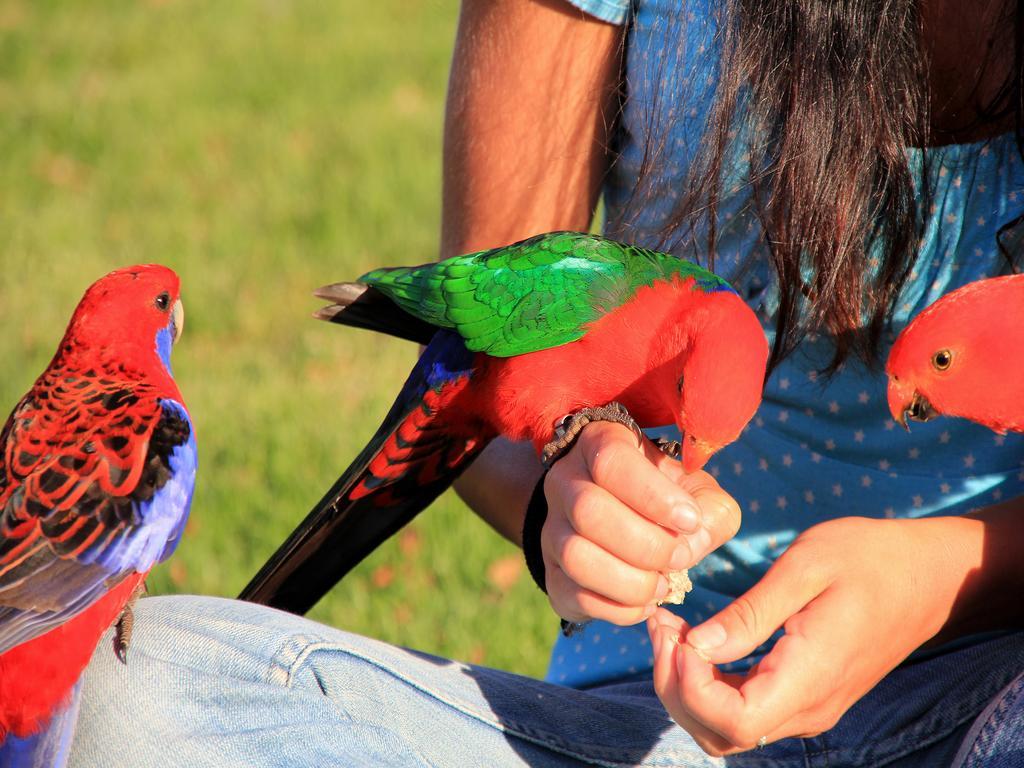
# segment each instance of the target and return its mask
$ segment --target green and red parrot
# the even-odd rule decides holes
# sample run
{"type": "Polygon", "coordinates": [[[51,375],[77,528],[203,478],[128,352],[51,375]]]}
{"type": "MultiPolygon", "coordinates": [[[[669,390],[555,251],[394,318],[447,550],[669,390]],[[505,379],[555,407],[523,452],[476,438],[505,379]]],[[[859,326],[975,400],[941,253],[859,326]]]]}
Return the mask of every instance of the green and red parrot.
{"type": "Polygon", "coordinates": [[[683,435],[681,454],[686,471],[698,470],[715,451],[737,438],[759,406],[768,355],[767,339],[755,315],[725,280],[686,260],[586,234],[556,231],[501,248],[451,258],[434,264],[371,271],[355,283],[329,285],[316,294],[336,303],[317,315],[334,322],[377,330],[427,345],[379,430],[358,457],[241,594],[242,598],[303,614],[361,559],[433,501],[497,435],[534,444],[539,453],[563,417],[586,407],[622,403],[642,427],[676,424],[683,435]]]}
{"type": "Polygon", "coordinates": [[[151,567],[170,555],[181,536],[190,506],[196,469],[196,446],[190,418],[171,373],[169,353],[182,332],[183,314],[177,274],[163,266],[147,265],[114,271],[92,285],[81,300],[52,361],[15,408],[0,435],[0,764],[6,768],[52,768],[65,763],[76,720],[79,679],[102,634],[117,620],[120,630],[114,650],[123,661],[130,629],[130,604],[151,567]]]}
{"type": "Polygon", "coordinates": [[[1024,375],[1017,352],[1024,350],[1024,275],[1009,275],[972,282],[942,297],[919,314],[898,336],[887,361],[888,402],[893,418],[906,428],[907,420],[926,421],[942,415],[965,418],[986,426],[999,433],[1024,431],[1024,375]]]}

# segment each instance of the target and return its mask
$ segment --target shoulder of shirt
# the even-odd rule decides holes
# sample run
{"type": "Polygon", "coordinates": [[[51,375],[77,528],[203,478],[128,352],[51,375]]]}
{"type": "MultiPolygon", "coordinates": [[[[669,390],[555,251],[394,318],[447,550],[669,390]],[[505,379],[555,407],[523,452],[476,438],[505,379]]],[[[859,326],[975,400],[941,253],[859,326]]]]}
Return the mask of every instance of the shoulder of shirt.
{"type": "Polygon", "coordinates": [[[572,5],[586,13],[599,19],[614,24],[622,24],[625,20],[630,7],[630,0],[567,0],[572,5]]]}

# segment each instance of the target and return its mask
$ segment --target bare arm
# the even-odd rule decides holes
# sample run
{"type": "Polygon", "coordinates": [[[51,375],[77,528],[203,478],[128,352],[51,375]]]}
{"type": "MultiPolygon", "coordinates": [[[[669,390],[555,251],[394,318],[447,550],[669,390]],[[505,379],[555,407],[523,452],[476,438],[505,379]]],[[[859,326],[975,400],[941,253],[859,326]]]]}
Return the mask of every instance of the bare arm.
{"type": "MultiPolygon", "coordinates": [[[[588,230],[607,165],[607,141],[616,103],[623,29],[589,17],[562,0],[463,0],[449,84],[445,129],[441,257],[503,245],[537,233],[559,229],[588,230]]],[[[503,535],[518,544],[528,497],[541,469],[530,446],[500,440],[494,442],[455,485],[464,500],[503,535]]]]}

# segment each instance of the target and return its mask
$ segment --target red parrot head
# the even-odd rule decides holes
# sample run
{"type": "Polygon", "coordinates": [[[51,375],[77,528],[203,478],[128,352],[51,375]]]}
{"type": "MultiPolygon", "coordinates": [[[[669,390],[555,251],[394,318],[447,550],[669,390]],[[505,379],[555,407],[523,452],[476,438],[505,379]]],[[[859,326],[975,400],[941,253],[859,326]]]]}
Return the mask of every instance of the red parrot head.
{"type": "Polygon", "coordinates": [[[890,353],[886,367],[888,378],[888,403],[893,419],[906,428],[907,420],[926,421],[941,415],[963,417],[983,424],[999,432],[1024,428],[1024,411],[1021,407],[1021,380],[1024,375],[1017,352],[1024,347],[1024,276],[1015,275],[976,281],[946,295],[919,314],[899,335],[890,353]]]}
{"type": "Polygon", "coordinates": [[[61,348],[67,350],[67,342],[74,341],[85,349],[115,351],[123,349],[125,345],[155,345],[155,350],[169,369],[170,346],[180,338],[184,323],[184,312],[179,294],[181,281],[173,270],[160,265],[139,265],[116,270],[99,279],[88,288],[75,311],[61,348]]]}
{"type": "Polygon", "coordinates": [[[677,384],[679,395],[677,424],[682,434],[682,462],[687,473],[701,469],[715,452],[737,439],[760,405],[769,350],[764,332],[755,314],[738,295],[729,290],[707,293],[702,310],[684,315],[684,322],[691,323],[689,348],[683,359],[682,371],[677,384]]]}

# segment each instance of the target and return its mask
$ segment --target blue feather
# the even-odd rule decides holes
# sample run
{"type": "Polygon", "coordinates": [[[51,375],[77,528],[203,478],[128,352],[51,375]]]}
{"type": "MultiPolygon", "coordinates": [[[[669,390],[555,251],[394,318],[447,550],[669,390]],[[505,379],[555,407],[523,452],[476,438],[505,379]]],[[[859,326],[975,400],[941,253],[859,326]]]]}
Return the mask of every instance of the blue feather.
{"type": "Polygon", "coordinates": [[[172,373],[170,358],[173,344],[173,318],[168,324],[157,333],[155,341],[156,349],[157,353],[168,372],[172,373]]]}
{"type": "MultiPolygon", "coordinates": [[[[112,573],[130,571],[145,572],[170,555],[182,535],[191,503],[197,467],[197,456],[194,430],[190,430],[189,441],[174,448],[169,458],[171,477],[149,500],[138,504],[137,510],[141,522],[115,545],[106,547],[96,562],[112,573]]],[[[161,404],[164,410],[190,422],[183,406],[171,400],[163,400],[161,404]]]]}
{"type": "Polygon", "coordinates": [[[22,738],[9,734],[0,744],[0,765],[4,768],[61,768],[67,764],[78,715],[82,683],[80,679],[72,690],[69,703],[54,713],[45,727],[38,733],[22,738]]]}
{"type": "Polygon", "coordinates": [[[422,382],[426,384],[417,395],[421,398],[427,388],[437,389],[443,384],[457,379],[466,375],[471,371],[475,354],[466,348],[465,342],[459,334],[443,328],[437,332],[421,357],[419,362],[407,381],[406,388],[411,384],[422,382]],[[417,376],[418,371],[421,375],[417,376]]]}

